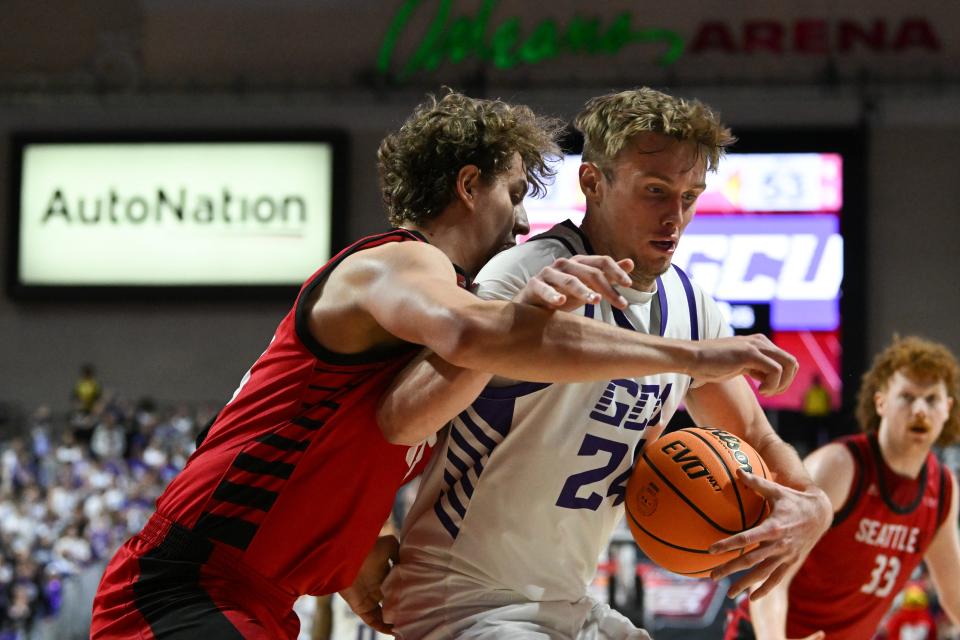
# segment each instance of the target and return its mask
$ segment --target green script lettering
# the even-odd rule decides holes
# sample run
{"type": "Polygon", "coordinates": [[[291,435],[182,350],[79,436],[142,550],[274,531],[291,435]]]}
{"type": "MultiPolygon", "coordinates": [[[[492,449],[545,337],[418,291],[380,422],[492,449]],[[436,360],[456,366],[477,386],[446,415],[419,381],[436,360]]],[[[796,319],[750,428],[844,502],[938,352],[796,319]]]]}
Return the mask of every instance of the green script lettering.
{"type": "MultiPolygon", "coordinates": [[[[433,18],[411,57],[402,65],[397,77],[402,80],[422,71],[435,71],[443,62],[460,63],[471,57],[491,63],[497,68],[508,69],[524,63],[533,64],[554,58],[563,53],[615,55],[630,43],[665,44],[666,50],[655,59],[658,65],[668,66],[676,61],[684,51],[684,40],[676,31],[656,28],[634,29],[632,24],[633,14],[626,12],[617,15],[605,31],[599,18],[576,16],[564,27],[552,19],[540,20],[526,36],[522,31],[519,18],[509,16],[493,28],[490,36],[490,18],[498,0],[484,0],[476,14],[459,16],[450,21],[453,0],[438,0],[433,18]]],[[[389,27],[378,54],[376,66],[379,72],[386,75],[391,73],[393,57],[399,42],[415,13],[423,5],[423,0],[404,0],[389,27]]]]}

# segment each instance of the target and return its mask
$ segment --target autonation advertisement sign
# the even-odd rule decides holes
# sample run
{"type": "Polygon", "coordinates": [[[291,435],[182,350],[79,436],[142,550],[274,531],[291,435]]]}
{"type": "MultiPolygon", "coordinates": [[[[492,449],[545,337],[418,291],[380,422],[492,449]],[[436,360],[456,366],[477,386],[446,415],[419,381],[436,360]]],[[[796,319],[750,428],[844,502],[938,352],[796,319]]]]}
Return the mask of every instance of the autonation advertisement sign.
{"type": "Polygon", "coordinates": [[[114,142],[106,143],[35,143],[23,147],[20,201],[18,270],[21,284],[28,286],[138,286],[297,285],[329,258],[333,191],[333,145],[325,142],[114,142]]]}

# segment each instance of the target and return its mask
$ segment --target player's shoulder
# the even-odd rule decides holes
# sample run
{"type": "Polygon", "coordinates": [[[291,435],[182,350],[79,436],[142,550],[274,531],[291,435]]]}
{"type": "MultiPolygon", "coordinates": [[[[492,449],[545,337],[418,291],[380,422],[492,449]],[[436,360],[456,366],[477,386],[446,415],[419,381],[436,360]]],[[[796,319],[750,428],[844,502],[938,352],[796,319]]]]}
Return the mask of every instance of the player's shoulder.
{"type": "Polygon", "coordinates": [[[960,480],[958,480],[957,475],[948,467],[945,464],[943,467],[947,475],[947,481],[952,484],[949,510],[950,508],[950,516],[952,521],[956,521],[958,516],[960,513],[960,480]]]}
{"type": "Polygon", "coordinates": [[[724,337],[734,334],[730,327],[728,319],[713,296],[709,293],[677,265],[671,264],[670,268],[660,277],[661,284],[668,292],[673,291],[678,299],[686,298],[692,309],[697,309],[700,316],[700,323],[701,337],[724,337]]]}
{"type": "Polygon", "coordinates": [[[959,481],[956,474],[948,465],[941,462],[942,468],[948,480],[951,480],[953,483],[954,489],[957,489],[960,484],[960,479],[959,481]]]}
{"type": "Polygon", "coordinates": [[[845,440],[838,440],[826,444],[816,449],[807,456],[804,462],[810,461],[816,464],[825,464],[833,466],[842,465],[853,465],[855,461],[849,446],[845,440]]]}
{"type": "Polygon", "coordinates": [[[815,450],[804,459],[804,465],[815,484],[823,490],[829,497],[835,511],[840,509],[848,497],[856,472],[856,462],[852,453],[845,441],[836,441],[827,444],[815,450]]]}
{"type": "Polygon", "coordinates": [[[960,480],[958,480],[956,473],[951,469],[949,465],[940,460],[936,460],[944,477],[944,484],[949,485],[944,488],[951,492],[951,499],[955,501],[957,500],[958,490],[960,487],[960,480]]]}
{"type": "Polygon", "coordinates": [[[716,307],[716,300],[688,274],[681,268],[675,264],[671,264],[669,269],[661,276],[661,281],[665,281],[668,285],[678,287],[688,291],[700,301],[702,306],[716,307]]]}
{"type": "Polygon", "coordinates": [[[532,274],[539,272],[542,268],[554,263],[558,258],[568,258],[581,251],[573,250],[560,239],[544,235],[533,238],[524,243],[510,248],[499,253],[489,260],[477,275],[476,281],[480,282],[488,279],[500,277],[503,273],[514,273],[521,272],[532,274]]]}
{"type": "Polygon", "coordinates": [[[446,271],[453,269],[452,263],[442,250],[426,241],[413,241],[398,235],[386,241],[359,246],[343,260],[343,265],[350,269],[385,269],[398,272],[403,270],[423,268],[432,269],[440,268],[446,271]]]}

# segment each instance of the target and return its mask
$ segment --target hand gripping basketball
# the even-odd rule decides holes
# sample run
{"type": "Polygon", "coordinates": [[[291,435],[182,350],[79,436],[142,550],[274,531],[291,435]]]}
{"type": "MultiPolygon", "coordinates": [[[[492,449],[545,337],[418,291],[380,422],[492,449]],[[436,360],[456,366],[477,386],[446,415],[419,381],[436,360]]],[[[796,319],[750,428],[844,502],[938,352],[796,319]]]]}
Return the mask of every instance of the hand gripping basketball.
{"type": "Polygon", "coordinates": [[[829,526],[833,512],[829,500],[821,489],[814,487],[801,491],[759,477],[755,474],[743,474],[742,481],[753,492],[762,497],[772,506],[770,516],[756,527],[717,542],[710,547],[711,554],[726,555],[732,550],[745,549],[743,554],[717,567],[711,574],[712,578],[718,580],[735,572],[749,570],[730,587],[728,594],[732,598],[755,583],[761,585],[750,594],[751,600],[763,597],[781,581],[793,564],[803,560],[829,526]]]}

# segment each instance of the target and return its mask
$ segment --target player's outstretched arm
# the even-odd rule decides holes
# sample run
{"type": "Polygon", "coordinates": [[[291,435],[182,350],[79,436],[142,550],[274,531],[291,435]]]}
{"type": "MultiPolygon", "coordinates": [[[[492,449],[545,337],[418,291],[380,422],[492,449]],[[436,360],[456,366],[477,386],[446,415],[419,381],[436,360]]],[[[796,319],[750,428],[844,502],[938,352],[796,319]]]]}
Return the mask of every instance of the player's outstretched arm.
{"type": "Polygon", "coordinates": [[[790,378],[784,363],[796,361],[790,355],[751,336],[705,341],[667,339],[635,332],[569,314],[559,314],[525,304],[480,299],[455,286],[451,266],[439,250],[420,244],[416,249],[404,247],[415,243],[395,243],[359,253],[357,257],[394,248],[389,259],[383,258],[371,273],[357,281],[359,303],[383,330],[402,340],[424,345],[452,364],[521,380],[537,382],[573,382],[648,375],[673,370],[704,379],[717,379],[747,372],[758,377],[769,391],[781,390],[790,378]]]}
{"type": "Polygon", "coordinates": [[[718,567],[710,575],[716,580],[738,571],[750,569],[731,586],[729,594],[732,598],[752,584],[762,583],[751,597],[762,597],[782,580],[792,565],[804,558],[831,523],[832,511],[828,497],[812,480],[793,448],[781,440],[771,427],[746,380],[742,377],[723,382],[704,385],[689,391],[686,399],[688,411],[699,425],[720,426],[741,437],[755,448],[770,468],[776,483],[750,474],[741,474],[746,485],[766,498],[771,503],[771,513],[761,524],[754,528],[715,543],[711,548],[712,552],[719,553],[756,544],[757,548],[718,567]]]}
{"type": "MultiPolygon", "coordinates": [[[[667,339],[619,328],[585,318],[515,302],[479,299],[455,285],[455,275],[447,257],[433,246],[413,242],[393,243],[354,254],[339,265],[325,286],[323,298],[311,308],[310,329],[322,345],[325,338],[349,354],[404,341],[426,346],[453,366],[534,382],[574,382],[643,376],[665,372],[683,372],[703,381],[716,381],[748,373],[760,381],[760,389],[772,393],[784,390],[792,380],[797,366],[794,358],[759,335],[698,341],[667,339]]],[[[426,401],[436,399],[419,394],[426,401]]]]}
{"type": "MultiPolygon", "coordinates": [[[[788,593],[789,585],[803,561],[794,564],[785,572],[782,580],[764,596],[758,599],[752,599],[749,603],[750,615],[755,637],[767,640],[787,640],[786,627],[788,608],[788,593]]],[[[822,630],[801,639],[788,639],[791,640],[824,640],[825,634],[822,630]]]]}
{"type": "Polygon", "coordinates": [[[951,472],[950,477],[953,489],[949,513],[933,539],[925,555],[925,561],[938,594],[940,603],[955,625],[960,626],[960,533],[958,533],[958,506],[960,499],[957,480],[951,472]]]}
{"type": "MultiPolygon", "coordinates": [[[[392,443],[412,445],[435,433],[476,398],[492,377],[490,373],[462,368],[451,364],[429,350],[425,350],[400,373],[382,397],[378,409],[378,422],[385,437],[392,443]]],[[[557,311],[567,311],[605,299],[618,308],[626,308],[627,301],[615,290],[615,285],[629,286],[632,261],[627,259],[616,262],[605,256],[575,256],[557,260],[528,281],[512,300],[517,302],[557,311]]]]}
{"type": "MultiPolygon", "coordinates": [[[[814,483],[827,494],[834,512],[840,509],[847,499],[854,476],[854,463],[850,453],[842,444],[829,444],[810,454],[803,462],[814,483]]],[[[773,640],[784,640],[788,610],[788,592],[791,581],[803,562],[802,558],[786,570],[781,581],[760,597],[753,597],[749,604],[752,623],[757,638],[769,638],[773,640]]],[[[822,635],[815,634],[806,639],[822,638],[822,635]]]]}

